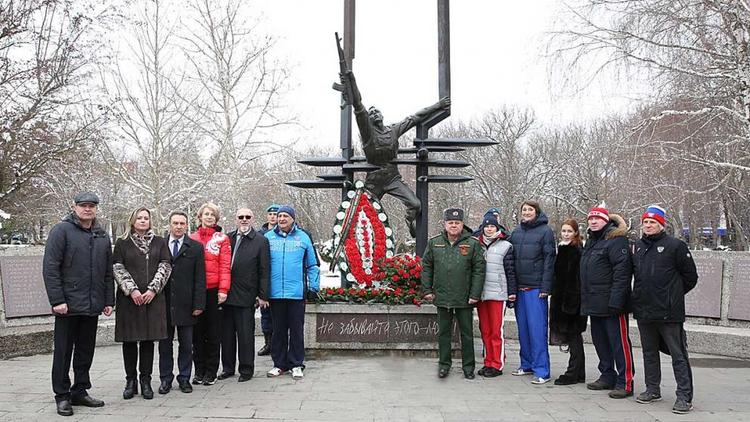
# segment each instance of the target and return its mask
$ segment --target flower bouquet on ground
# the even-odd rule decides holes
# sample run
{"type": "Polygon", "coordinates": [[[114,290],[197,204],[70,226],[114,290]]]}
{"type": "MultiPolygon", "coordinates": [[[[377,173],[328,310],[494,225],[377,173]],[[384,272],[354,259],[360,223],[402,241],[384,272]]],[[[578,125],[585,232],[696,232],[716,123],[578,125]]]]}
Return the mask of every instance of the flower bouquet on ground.
{"type": "Polygon", "coordinates": [[[420,257],[404,254],[382,259],[378,263],[378,271],[373,276],[371,285],[361,284],[356,287],[344,288],[324,288],[318,294],[318,303],[360,303],[364,304],[381,303],[392,305],[413,304],[419,306],[422,302],[421,276],[422,266],[420,257]]]}

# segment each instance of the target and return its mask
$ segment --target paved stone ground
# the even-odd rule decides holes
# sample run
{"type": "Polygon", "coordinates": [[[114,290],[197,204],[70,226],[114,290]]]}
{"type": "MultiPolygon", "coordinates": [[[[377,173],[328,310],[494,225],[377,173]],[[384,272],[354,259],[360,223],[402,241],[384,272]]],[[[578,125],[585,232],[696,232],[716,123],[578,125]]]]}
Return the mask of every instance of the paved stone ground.
{"type": "MultiPolygon", "coordinates": [[[[74,417],[63,418],[56,415],[49,379],[51,355],[41,355],[0,361],[0,420],[73,420],[126,421],[199,420],[228,421],[241,419],[327,421],[487,421],[491,420],[536,421],[745,421],[750,420],[750,363],[702,355],[693,355],[696,390],[695,410],[690,415],[673,415],[671,409],[675,396],[670,364],[663,359],[663,401],[649,405],[637,404],[634,399],[616,400],[608,398],[605,392],[589,392],[583,384],[561,387],[551,385],[537,386],[530,384],[530,377],[514,377],[509,374],[518,364],[517,343],[509,342],[506,375],[493,379],[464,380],[457,360],[450,376],[442,381],[436,377],[436,360],[431,358],[378,357],[334,357],[308,361],[304,380],[295,382],[288,376],[275,379],[267,379],[264,372],[272,366],[269,358],[256,358],[256,379],[240,384],[234,379],[220,381],[211,387],[197,386],[192,394],[184,394],[177,390],[149,401],[137,397],[126,402],[121,396],[124,380],[120,348],[115,346],[97,348],[92,371],[92,395],[106,401],[106,406],[98,409],[76,408],[74,417]]],[[[553,378],[564,369],[568,356],[551,347],[553,378]]],[[[587,344],[588,372],[590,381],[597,375],[594,349],[587,344]]],[[[643,390],[640,350],[636,349],[636,393],[643,390]]]]}

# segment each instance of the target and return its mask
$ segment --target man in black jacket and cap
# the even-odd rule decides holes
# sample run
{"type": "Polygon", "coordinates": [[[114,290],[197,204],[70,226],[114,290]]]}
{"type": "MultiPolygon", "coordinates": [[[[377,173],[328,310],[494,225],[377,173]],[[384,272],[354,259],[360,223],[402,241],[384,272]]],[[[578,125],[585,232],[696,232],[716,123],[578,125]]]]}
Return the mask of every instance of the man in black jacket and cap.
{"type": "Polygon", "coordinates": [[[659,354],[660,344],[664,344],[671,355],[674,374],[677,386],[675,403],[672,412],[680,414],[688,413],[692,408],[693,390],[692,373],[688,357],[686,335],[683,326],[685,319],[685,295],[696,286],[698,279],[696,267],[691,253],[685,243],[665,233],[664,229],[666,218],[664,209],[653,205],[648,207],[642,216],[642,224],[643,236],[637,243],[634,257],[635,279],[632,298],[634,315],[638,323],[643,353],[646,391],[638,395],[636,401],[643,404],[661,400],[660,388],[661,370],[659,354]]]}
{"type": "Polygon", "coordinates": [[[104,401],[89,396],[87,391],[91,386],[89,371],[93,360],[98,324],[98,316],[103,313],[107,316],[112,314],[114,303],[114,291],[111,241],[96,219],[99,198],[95,193],[84,192],[75,196],[73,209],[71,213],[51,229],[47,240],[43,261],[43,277],[52,311],[55,316],[52,382],[58,414],[64,416],[73,416],[73,405],[92,407],[104,407],[104,401]],[[71,385],[69,374],[72,357],[75,382],[71,385]]]}
{"type": "Polygon", "coordinates": [[[177,379],[180,390],[184,393],[191,393],[193,389],[189,381],[191,374],[193,358],[192,348],[193,340],[193,329],[199,316],[205,308],[206,293],[204,248],[201,243],[191,239],[186,234],[188,226],[188,215],[181,211],[173,211],[169,217],[169,236],[167,240],[171,256],[172,271],[164,292],[168,309],[167,316],[167,338],[159,341],[159,364],[161,384],[158,391],[161,394],[168,394],[172,387],[174,362],[173,349],[173,342],[175,330],[177,331],[178,345],[178,372],[177,379]]]}
{"type": "Polygon", "coordinates": [[[633,379],[635,374],[631,342],[629,336],[628,309],[631,291],[632,271],[632,259],[627,236],[627,227],[625,221],[618,215],[609,213],[607,209],[602,206],[592,208],[588,214],[588,237],[583,250],[580,263],[581,295],[581,314],[590,316],[592,341],[599,359],[600,378],[586,386],[591,390],[610,390],[609,397],[617,399],[622,399],[633,395],[633,379]]]}
{"type": "Polygon", "coordinates": [[[236,358],[239,358],[239,383],[252,379],[254,371],[255,337],[255,310],[256,300],[262,309],[268,307],[268,288],[270,269],[270,251],[268,239],[256,231],[252,226],[253,212],[248,208],[239,208],[236,214],[237,230],[228,234],[231,242],[232,259],[231,264],[231,273],[232,285],[222,311],[222,324],[221,353],[223,370],[218,379],[222,380],[234,376],[236,358]]]}

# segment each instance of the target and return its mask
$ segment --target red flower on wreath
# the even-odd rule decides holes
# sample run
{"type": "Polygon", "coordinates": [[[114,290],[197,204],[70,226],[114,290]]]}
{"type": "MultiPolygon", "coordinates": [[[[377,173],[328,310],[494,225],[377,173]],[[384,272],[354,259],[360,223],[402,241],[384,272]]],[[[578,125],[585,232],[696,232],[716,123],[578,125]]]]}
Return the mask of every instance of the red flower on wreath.
{"type": "Polygon", "coordinates": [[[356,208],[353,222],[346,237],[344,248],[349,266],[349,272],[354,276],[358,283],[369,287],[377,276],[379,272],[378,262],[385,258],[386,252],[385,244],[387,239],[385,228],[371,202],[367,194],[362,194],[356,208]],[[362,235],[357,236],[358,230],[362,235]]]}
{"type": "Polygon", "coordinates": [[[397,255],[391,258],[384,258],[378,261],[377,271],[373,272],[375,280],[380,281],[380,285],[376,287],[341,288],[325,289],[318,296],[318,300],[323,303],[330,302],[361,303],[384,303],[390,305],[412,305],[421,306],[424,294],[422,290],[420,277],[422,269],[418,257],[411,255],[397,255]]]}

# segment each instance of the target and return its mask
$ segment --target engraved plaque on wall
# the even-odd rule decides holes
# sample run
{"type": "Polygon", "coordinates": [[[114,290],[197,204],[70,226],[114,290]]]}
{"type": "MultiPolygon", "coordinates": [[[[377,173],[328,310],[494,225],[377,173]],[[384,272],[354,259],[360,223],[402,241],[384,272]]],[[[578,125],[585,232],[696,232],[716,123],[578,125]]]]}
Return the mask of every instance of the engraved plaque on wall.
{"type": "Polygon", "coordinates": [[[744,320],[750,321],[750,259],[738,259],[733,262],[732,273],[732,282],[730,288],[729,309],[729,313],[728,317],[731,319],[744,320]]]}
{"type": "Polygon", "coordinates": [[[42,276],[42,256],[5,256],[0,258],[0,275],[2,279],[3,296],[5,313],[6,318],[29,316],[51,315],[52,313],[42,276]]]}
{"type": "Polygon", "coordinates": [[[691,316],[718,318],[721,318],[721,306],[722,284],[723,261],[721,259],[703,258],[695,258],[695,263],[699,277],[697,286],[686,295],[685,299],[686,315],[691,316]]]}
{"type": "MultiPolygon", "coordinates": [[[[438,330],[437,316],[433,314],[341,314],[332,313],[324,314],[318,313],[316,323],[316,341],[321,342],[333,342],[348,343],[352,342],[367,343],[413,343],[436,342],[438,330]]],[[[454,322],[454,339],[457,339],[457,326],[454,322]]]]}

